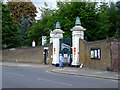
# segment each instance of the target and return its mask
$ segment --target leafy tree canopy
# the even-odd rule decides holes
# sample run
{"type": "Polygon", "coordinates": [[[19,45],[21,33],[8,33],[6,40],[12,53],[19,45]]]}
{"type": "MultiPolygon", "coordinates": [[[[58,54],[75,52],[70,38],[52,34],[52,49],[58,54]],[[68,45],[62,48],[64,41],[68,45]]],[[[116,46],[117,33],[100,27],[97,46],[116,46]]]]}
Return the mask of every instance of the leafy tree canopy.
{"type": "Polygon", "coordinates": [[[115,36],[120,38],[120,1],[116,3],[117,11],[117,16],[118,14],[116,25],[117,30],[115,34],[115,36]]]}
{"type": "MultiPolygon", "coordinates": [[[[106,33],[108,33],[108,29],[109,27],[107,19],[108,20],[107,12],[105,12],[105,8],[107,8],[107,5],[105,4],[104,3],[102,7],[96,8],[97,3],[93,2],[94,3],[84,2],[58,2],[57,4],[58,10],[51,10],[47,8],[46,8],[41,8],[42,13],[42,17],[40,21],[38,22],[39,24],[34,25],[33,27],[33,33],[35,33],[34,31],[38,31],[34,28],[36,27],[43,28],[38,30],[40,31],[38,32],[45,34],[43,35],[48,35],[50,33],[49,30],[50,29],[56,29],[53,27],[57,21],[59,21],[61,25],[62,30],[65,31],[64,37],[67,38],[71,38],[71,33],[73,33],[69,30],[75,25],[75,20],[77,16],[79,16],[83,27],[87,29],[87,32],[86,30],[85,34],[88,38],[89,41],[96,40],[98,40],[103,39],[107,37],[106,33]],[[103,37],[100,36],[102,35],[103,37]],[[104,22],[103,20],[104,18],[104,22]],[[41,22],[41,24],[39,23],[41,22]]],[[[39,36],[40,37],[41,37],[40,33],[39,36]]],[[[45,6],[47,7],[47,5],[45,6]]],[[[37,34],[38,36],[38,33],[37,34]]]]}
{"type": "Polygon", "coordinates": [[[42,36],[49,36],[50,32],[50,30],[54,30],[55,29],[55,25],[57,21],[59,21],[61,25],[61,28],[64,32],[65,30],[64,37],[65,38],[71,38],[72,34],[72,33],[70,30],[71,28],[75,26],[75,21],[77,16],[79,16],[81,21],[81,25],[85,28],[86,28],[85,35],[85,39],[87,36],[87,40],[90,41],[95,41],[105,39],[108,37],[114,36],[115,33],[117,29],[116,28],[120,26],[120,25],[116,26],[116,24],[119,20],[118,19],[119,15],[117,9],[116,11],[116,7],[114,3],[111,3],[110,5],[107,3],[102,3],[99,5],[95,2],[57,2],[57,7],[60,9],[56,10],[49,9],[47,3],[45,3],[45,8],[41,7],[40,6],[41,13],[42,11],[41,19],[36,22],[34,22],[34,24],[32,28],[32,30],[29,34],[29,39],[34,40],[40,45],[41,44],[41,40],[42,36]]]}
{"type": "Polygon", "coordinates": [[[19,1],[17,2],[13,0],[8,0],[7,4],[10,9],[11,13],[14,15],[14,19],[17,24],[18,22],[21,23],[21,19],[23,14],[25,18],[31,17],[31,22],[34,22],[32,21],[36,19],[35,18],[37,11],[35,6],[34,5],[31,1],[32,0],[22,0],[22,2],[19,1]]]}
{"type": "Polygon", "coordinates": [[[22,46],[26,46],[27,44],[28,37],[27,36],[29,35],[27,35],[30,30],[29,28],[30,24],[30,18],[25,18],[22,14],[21,23],[18,23],[19,27],[20,35],[21,40],[21,44],[22,46]]]}
{"type": "Polygon", "coordinates": [[[8,5],[2,4],[2,48],[8,48],[19,47],[19,42],[20,38],[19,37],[19,32],[17,26],[14,21],[13,18],[12,14],[11,16],[10,13],[10,9],[6,6],[8,5]]]}
{"type": "MultiPolygon", "coordinates": [[[[48,6],[47,3],[44,3],[46,7],[41,7],[39,8],[41,11],[42,12],[41,19],[37,21],[37,24],[36,21],[33,23],[32,29],[29,33],[28,35],[30,43],[31,42],[33,41],[31,40],[35,40],[39,46],[40,45],[42,44],[42,36],[49,36],[46,38],[50,38],[50,30],[53,30],[57,19],[56,18],[56,11],[55,10],[51,10],[51,9],[46,6],[48,6]]],[[[49,42],[49,41],[50,40],[46,41],[49,42]]]]}

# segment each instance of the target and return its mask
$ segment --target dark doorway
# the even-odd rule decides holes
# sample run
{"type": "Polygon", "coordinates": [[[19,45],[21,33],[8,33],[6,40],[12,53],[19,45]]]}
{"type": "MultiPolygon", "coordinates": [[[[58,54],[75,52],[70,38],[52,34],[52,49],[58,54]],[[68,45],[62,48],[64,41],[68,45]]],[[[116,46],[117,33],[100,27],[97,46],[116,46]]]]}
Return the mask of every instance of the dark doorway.
{"type": "Polygon", "coordinates": [[[44,64],[47,64],[48,52],[48,50],[46,48],[44,51],[45,53],[44,52],[45,61],[44,59],[44,64]]]}

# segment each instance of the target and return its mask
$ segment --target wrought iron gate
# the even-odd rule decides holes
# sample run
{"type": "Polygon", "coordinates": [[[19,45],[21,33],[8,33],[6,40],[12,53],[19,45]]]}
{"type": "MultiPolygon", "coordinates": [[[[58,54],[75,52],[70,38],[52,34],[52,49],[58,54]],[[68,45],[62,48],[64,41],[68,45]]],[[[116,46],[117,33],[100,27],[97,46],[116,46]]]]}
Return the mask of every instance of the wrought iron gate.
{"type": "Polygon", "coordinates": [[[71,57],[72,50],[71,49],[71,38],[63,38],[61,39],[60,40],[60,51],[59,49],[60,52],[59,53],[63,55],[63,64],[66,65],[64,64],[71,65],[72,60],[71,57]]]}

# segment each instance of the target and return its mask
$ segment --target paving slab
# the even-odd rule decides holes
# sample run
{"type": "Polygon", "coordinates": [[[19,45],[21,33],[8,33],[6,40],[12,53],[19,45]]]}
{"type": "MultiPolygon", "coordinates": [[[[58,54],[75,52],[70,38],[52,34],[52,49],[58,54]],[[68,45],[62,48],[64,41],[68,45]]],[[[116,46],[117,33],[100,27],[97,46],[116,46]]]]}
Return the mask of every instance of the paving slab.
{"type": "Polygon", "coordinates": [[[116,80],[120,80],[118,77],[119,73],[118,75],[118,72],[102,71],[94,70],[89,70],[79,69],[81,68],[74,70],[76,69],[68,68],[62,68],[58,69],[55,69],[51,70],[51,72],[64,74],[73,75],[82,76],[93,77],[100,78],[109,79],[116,80]]]}

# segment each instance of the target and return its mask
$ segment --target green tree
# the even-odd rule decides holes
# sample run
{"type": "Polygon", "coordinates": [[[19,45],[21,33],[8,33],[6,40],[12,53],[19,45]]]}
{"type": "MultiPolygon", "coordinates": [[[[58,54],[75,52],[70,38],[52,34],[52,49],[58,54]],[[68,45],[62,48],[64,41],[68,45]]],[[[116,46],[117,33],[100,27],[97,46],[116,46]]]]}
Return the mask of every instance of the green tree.
{"type": "Polygon", "coordinates": [[[93,36],[94,34],[93,38],[96,38],[95,41],[98,40],[107,39],[105,38],[109,37],[109,33],[110,25],[108,11],[108,4],[106,3],[100,3],[102,4],[98,7],[100,8],[97,8],[97,18],[95,22],[96,22],[95,33],[92,33],[93,36]]]}
{"type": "Polygon", "coordinates": [[[37,21],[37,24],[36,21],[33,23],[32,29],[29,33],[29,37],[28,35],[29,39],[29,43],[31,44],[32,40],[35,40],[37,45],[41,45],[42,43],[42,36],[48,36],[47,39],[48,37],[47,41],[48,40],[47,42],[49,42],[50,34],[50,28],[52,30],[56,28],[54,28],[56,21],[56,14],[55,10],[51,10],[50,7],[49,9],[47,3],[43,3],[45,4],[45,7],[41,7],[39,8],[41,11],[42,12],[41,19],[37,21]]]}
{"type": "Polygon", "coordinates": [[[15,23],[19,23],[17,22],[21,23],[21,19],[23,14],[25,18],[31,17],[31,21],[32,23],[35,19],[35,17],[37,12],[36,8],[32,2],[30,1],[32,0],[22,0],[22,2],[18,1],[19,2],[14,2],[14,0],[9,0],[7,4],[10,9],[11,12],[14,16],[15,23]]]}
{"type": "Polygon", "coordinates": [[[19,32],[17,26],[14,21],[13,18],[12,14],[11,16],[10,13],[10,9],[6,6],[8,5],[2,4],[2,48],[5,48],[3,49],[8,48],[19,47],[19,32]]]}
{"type": "Polygon", "coordinates": [[[114,35],[116,31],[116,25],[118,16],[117,11],[115,4],[116,3],[111,2],[110,7],[108,9],[108,14],[109,18],[108,18],[110,26],[109,33],[108,32],[109,37],[115,36],[114,35]]]}
{"type": "Polygon", "coordinates": [[[68,38],[69,36],[70,38],[71,34],[70,29],[75,25],[74,23],[77,16],[79,16],[83,27],[86,28],[85,36],[87,36],[89,41],[94,41],[103,39],[107,37],[107,33],[109,28],[107,12],[107,10],[106,12],[107,6],[108,5],[103,3],[100,7],[96,7],[97,5],[97,3],[93,2],[94,3],[84,2],[73,2],[67,3],[69,2],[63,3],[61,2],[57,4],[59,8],[58,13],[58,19],[62,25],[61,26],[64,31],[65,31],[65,35],[64,36],[68,38]]]}
{"type": "Polygon", "coordinates": [[[117,30],[115,34],[115,36],[120,38],[120,1],[116,3],[117,11],[117,16],[118,14],[116,26],[117,30]]]}
{"type": "MultiPolygon", "coordinates": [[[[70,29],[75,26],[75,21],[77,16],[79,16],[81,21],[81,25],[85,28],[86,28],[85,35],[88,39],[88,41],[95,41],[104,39],[108,37],[113,36],[116,30],[114,24],[116,21],[116,14],[113,6],[109,7],[109,4],[105,3],[101,3],[101,5],[97,5],[100,3],[92,2],[57,2],[57,7],[60,9],[56,10],[52,10],[48,8],[41,8],[42,14],[41,19],[37,22],[39,23],[35,23],[33,27],[32,26],[31,38],[36,40],[39,41],[41,40],[42,35],[48,35],[49,37],[49,29],[55,29],[55,27],[54,27],[56,22],[59,21],[61,25],[61,28],[64,32],[65,30],[64,37],[67,38],[71,38],[72,34],[72,31],[71,33],[70,29]],[[113,14],[115,19],[115,21],[112,17],[113,14]],[[112,30],[113,29],[115,30],[112,30]]],[[[47,7],[48,7],[46,3],[45,5],[47,7]]]]}
{"type": "Polygon", "coordinates": [[[30,18],[24,18],[24,16],[22,16],[21,21],[21,23],[18,23],[19,27],[20,34],[21,42],[22,47],[23,46],[27,46],[28,44],[27,45],[28,36],[27,38],[28,34],[29,30],[30,32],[29,26],[30,28],[30,18]]]}

